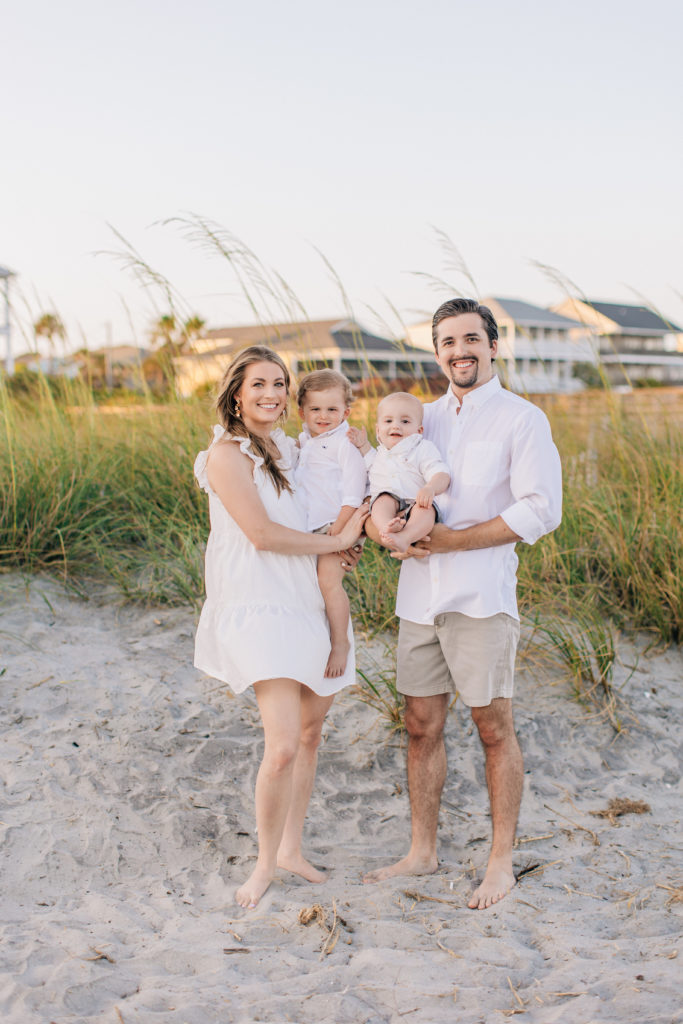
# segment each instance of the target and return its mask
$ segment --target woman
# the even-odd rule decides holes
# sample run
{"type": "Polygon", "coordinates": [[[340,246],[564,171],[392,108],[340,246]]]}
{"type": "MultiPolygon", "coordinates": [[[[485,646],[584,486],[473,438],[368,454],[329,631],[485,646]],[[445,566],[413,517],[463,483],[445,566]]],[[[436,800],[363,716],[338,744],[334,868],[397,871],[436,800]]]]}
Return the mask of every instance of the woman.
{"type": "Polygon", "coordinates": [[[211,528],[206,554],[206,600],[198,626],[194,665],[240,692],[253,685],[264,729],[265,748],[256,783],[255,800],[259,850],[255,870],[235,895],[240,906],[254,908],[281,866],[315,883],[326,877],[304,858],[301,848],[303,824],[313,784],[323,720],[338,690],[355,678],[352,657],[343,677],[324,678],[331,642],[316,573],[316,555],[345,551],[358,540],[367,511],[360,508],[337,536],[305,533],[303,514],[295,502],[290,476],[296,453],[295,443],[280,429],[273,429],[286,410],[290,380],[288,370],[277,354],[264,346],[253,346],[240,353],[227,369],[217,404],[219,419],[210,448],[198,456],[194,467],[199,484],[209,493],[211,528]]]}

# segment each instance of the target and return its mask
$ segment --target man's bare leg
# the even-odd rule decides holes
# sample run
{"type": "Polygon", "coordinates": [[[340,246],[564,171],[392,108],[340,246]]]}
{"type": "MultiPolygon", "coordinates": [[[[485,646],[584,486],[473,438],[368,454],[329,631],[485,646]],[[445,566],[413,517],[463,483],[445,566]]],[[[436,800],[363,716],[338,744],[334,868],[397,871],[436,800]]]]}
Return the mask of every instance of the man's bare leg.
{"type": "Polygon", "coordinates": [[[511,699],[497,697],[488,707],[472,708],[471,712],[483,746],[486,762],[486,776],[491,810],[492,828],[492,846],[484,879],[467,903],[471,909],[486,909],[501,900],[516,884],[512,863],[512,852],[523,787],[523,760],[514,728],[511,699]]]}
{"type": "Polygon", "coordinates": [[[377,882],[393,876],[408,874],[416,875],[433,873],[438,867],[436,842],[439,808],[447,767],[443,732],[448,706],[449,694],[426,697],[406,697],[405,722],[409,737],[407,764],[408,783],[411,811],[411,846],[407,855],[396,863],[369,872],[364,878],[364,882],[377,882]]]}
{"type": "Polygon", "coordinates": [[[314,867],[302,854],[302,835],[307,808],[313,788],[323,721],[335,697],[320,697],[307,687],[301,685],[301,729],[299,747],[294,765],[290,805],[277,855],[277,866],[300,875],[308,881],[318,883],[326,880],[326,875],[314,867]]]}

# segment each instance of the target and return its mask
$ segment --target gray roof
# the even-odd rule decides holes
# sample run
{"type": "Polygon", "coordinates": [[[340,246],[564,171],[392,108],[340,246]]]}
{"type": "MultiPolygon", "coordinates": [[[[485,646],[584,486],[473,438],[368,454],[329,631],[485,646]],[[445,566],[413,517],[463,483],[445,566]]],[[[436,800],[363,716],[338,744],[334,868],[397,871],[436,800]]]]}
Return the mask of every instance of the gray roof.
{"type": "Polygon", "coordinates": [[[569,329],[582,325],[577,321],[570,319],[545,308],[534,305],[520,300],[504,298],[494,296],[493,298],[518,325],[524,327],[555,327],[569,329]]]}
{"type": "Polygon", "coordinates": [[[670,321],[664,319],[648,307],[602,302],[586,299],[586,303],[598,312],[612,320],[627,331],[640,332],[668,333],[670,332],[681,333],[682,329],[670,321]]]}

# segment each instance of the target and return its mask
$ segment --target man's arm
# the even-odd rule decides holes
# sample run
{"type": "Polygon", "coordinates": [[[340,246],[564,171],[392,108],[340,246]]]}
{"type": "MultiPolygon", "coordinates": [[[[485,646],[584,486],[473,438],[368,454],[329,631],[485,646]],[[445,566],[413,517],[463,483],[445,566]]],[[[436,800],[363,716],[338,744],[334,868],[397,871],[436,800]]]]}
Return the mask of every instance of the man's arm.
{"type": "MultiPolygon", "coordinates": [[[[427,554],[463,551],[495,547],[520,541],[522,538],[510,528],[500,515],[490,520],[462,529],[451,529],[440,523],[435,524],[428,536],[417,543],[416,548],[427,554]]],[[[366,530],[369,534],[370,521],[366,521],[366,530]]]]}

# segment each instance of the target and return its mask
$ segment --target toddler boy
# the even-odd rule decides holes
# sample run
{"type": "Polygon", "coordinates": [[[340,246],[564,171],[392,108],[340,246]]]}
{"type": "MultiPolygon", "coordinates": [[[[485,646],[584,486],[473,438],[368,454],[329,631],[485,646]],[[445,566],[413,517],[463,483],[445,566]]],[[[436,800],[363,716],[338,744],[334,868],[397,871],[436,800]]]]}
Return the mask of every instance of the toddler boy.
{"type": "MultiPolygon", "coordinates": [[[[367,490],[367,472],[363,457],[349,440],[347,420],[352,399],[351,385],[345,376],[333,370],[324,369],[307,374],[299,384],[297,399],[303,430],[299,437],[300,454],[295,474],[296,492],[306,512],[308,530],[336,535],[363,501],[367,490]]],[[[349,650],[348,632],[350,615],[348,599],[342,584],[344,574],[338,554],[318,556],[318,578],[330,626],[331,650],[324,676],[332,678],[344,675],[349,650]]]]}

